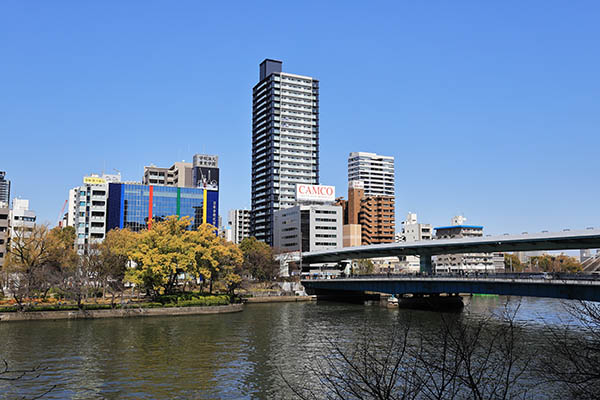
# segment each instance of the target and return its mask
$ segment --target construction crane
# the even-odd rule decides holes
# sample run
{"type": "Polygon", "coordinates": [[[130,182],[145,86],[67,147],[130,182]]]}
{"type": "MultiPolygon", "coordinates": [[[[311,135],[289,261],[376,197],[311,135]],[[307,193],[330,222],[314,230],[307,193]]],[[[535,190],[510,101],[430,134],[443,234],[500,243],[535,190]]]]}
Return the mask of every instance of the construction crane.
{"type": "Polygon", "coordinates": [[[62,219],[64,215],[64,211],[66,206],[68,202],[68,199],[64,201],[63,205],[59,214],[58,219],[57,225],[60,227],[62,227],[62,219]]]}

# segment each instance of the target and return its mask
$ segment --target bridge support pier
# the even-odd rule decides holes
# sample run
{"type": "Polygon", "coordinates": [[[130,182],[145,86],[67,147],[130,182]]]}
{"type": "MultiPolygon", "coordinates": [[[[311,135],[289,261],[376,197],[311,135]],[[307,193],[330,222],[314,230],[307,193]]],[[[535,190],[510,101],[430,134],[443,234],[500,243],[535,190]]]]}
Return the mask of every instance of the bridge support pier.
{"type": "Polygon", "coordinates": [[[352,303],[359,304],[363,304],[367,300],[372,300],[379,301],[379,294],[368,294],[363,291],[338,290],[322,289],[313,289],[311,290],[307,289],[307,293],[313,295],[313,294],[317,296],[317,301],[331,301],[352,303]]]}
{"type": "Polygon", "coordinates": [[[429,254],[424,254],[420,255],[420,272],[424,274],[432,275],[433,273],[432,256],[429,254]]]}

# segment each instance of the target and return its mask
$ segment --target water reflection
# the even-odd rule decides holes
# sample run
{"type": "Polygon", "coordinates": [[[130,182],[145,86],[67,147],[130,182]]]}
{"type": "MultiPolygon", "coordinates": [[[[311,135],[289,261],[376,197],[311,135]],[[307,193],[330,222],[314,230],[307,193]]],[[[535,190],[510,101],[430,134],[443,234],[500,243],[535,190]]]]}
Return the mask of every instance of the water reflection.
{"type": "MultiPolygon", "coordinates": [[[[335,303],[278,303],[249,305],[244,312],[224,315],[115,319],[80,321],[47,321],[0,324],[0,357],[5,358],[13,368],[41,364],[48,368],[38,379],[16,382],[0,382],[0,397],[9,398],[36,394],[55,383],[59,386],[46,397],[50,399],[88,399],[92,398],[123,399],[158,398],[189,399],[289,398],[290,394],[280,374],[295,382],[303,382],[302,368],[314,355],[325,351],[323,338],[340,342],[352,342],[365,334],[365,326],[372,330],[374,341],[383,339],[390,328],[399,318],[409,318],[421,329],[435,329],[440,320],[437,313],[335,303]]],[[[549,299],[511,298],[511,305],[519,304],[518,320],[527,323],[533,349],[546,324],[574,323],[560,301],[549,299]]],[[[504,297],[474,297],[465,299],[465,312],[455,316],[466,321],[485,317],[492,313],[499,316],[508,300],[504,297]]]]}

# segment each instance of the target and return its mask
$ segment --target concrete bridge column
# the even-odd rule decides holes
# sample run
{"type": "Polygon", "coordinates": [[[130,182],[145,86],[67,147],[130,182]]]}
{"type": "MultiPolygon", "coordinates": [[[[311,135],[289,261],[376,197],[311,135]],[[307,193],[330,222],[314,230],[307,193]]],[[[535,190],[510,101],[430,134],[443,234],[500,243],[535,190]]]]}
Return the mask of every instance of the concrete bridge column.
{"type": "Polygon", "coordinates": [[[433,272],[432,260],[432,256],[430,255],[420,255],[420,272],[422,273],[426,273],[431,275],[433,272]]]}

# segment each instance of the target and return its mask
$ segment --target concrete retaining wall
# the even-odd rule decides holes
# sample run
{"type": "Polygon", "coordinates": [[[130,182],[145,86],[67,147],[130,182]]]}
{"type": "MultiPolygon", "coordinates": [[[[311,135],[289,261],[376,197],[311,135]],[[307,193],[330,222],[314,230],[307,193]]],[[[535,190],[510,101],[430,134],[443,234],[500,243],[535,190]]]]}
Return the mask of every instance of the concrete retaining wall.
{"type": "Polygon", "coordinates": [[[138,317],[164,316],[185,315],[214,314],[238,312],[243,311],[243,304],[232,304],[223,306],[186,307],[153,308],[110,309],[78,311],[41,311],[0,313],[0,322],[38,320],[80,319],[109,318],[138,317]]]}
{"type": "Polygon", "coordinates": [[[246,303],[262,303],[283,302],[298,302],[309,301],[314,300],[313,296],[265,296],[261,297],[251,297],[246,299],[246,303]]]}

